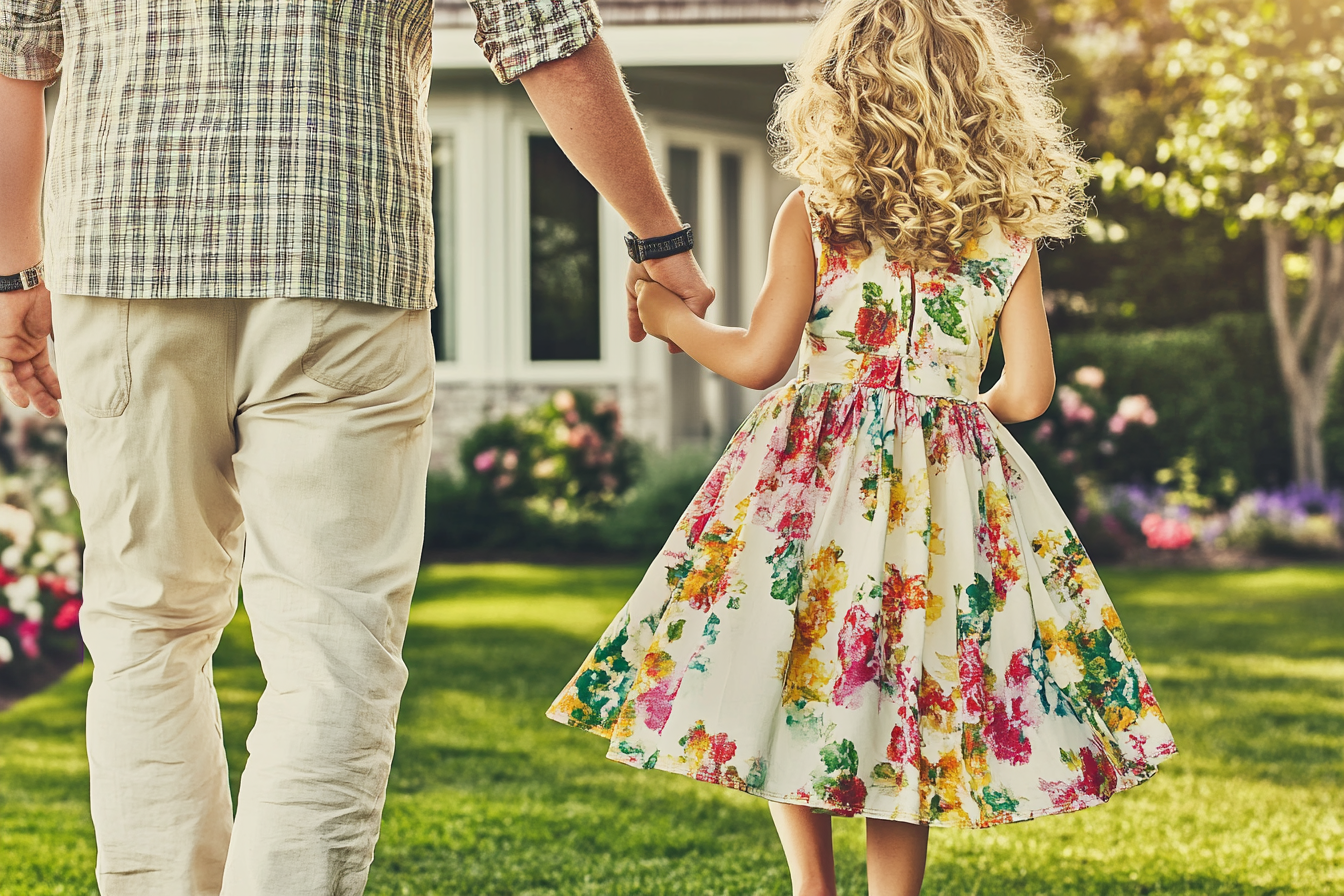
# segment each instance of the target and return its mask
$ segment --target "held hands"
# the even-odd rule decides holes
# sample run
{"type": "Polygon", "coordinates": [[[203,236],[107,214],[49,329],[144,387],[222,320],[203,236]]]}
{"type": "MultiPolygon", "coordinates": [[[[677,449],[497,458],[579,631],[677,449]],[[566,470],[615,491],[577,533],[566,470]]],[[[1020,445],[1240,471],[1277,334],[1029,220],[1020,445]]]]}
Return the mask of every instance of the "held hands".
{"type": "Polygon", "coordinates": [[[636,281],[634,287],[638,319],[642,327],[641,339],[643,332],[668,342],[671,349],[681,351],[671,341],[668,335],[669,322],[675,314],[682,313],[688,310],[689,302],[683,302],[680,296],[656,282],[641,279],[636,281]]]}
{"type": "MultiPolygon", "coordinates": [[[[636,285],[637,281],[654,281],[680,301],[698,317],[702,318],[715,297],[715,290],[708,285],[691,252],[682,253],[659,259],[650,259],[641,264],[630,263],[627,274],[626,284],[629,336],[632,341],[641,342],[647,333],[668,341],[664,335],[647,329],[642,322],[642,314],[637,302],[636,285]]],[[[681,352],[680,348],[669,342],[669,352],[681,352]]]]}
{"type": "Polygon", "coordinates": [[[50,293],[44,283],[32,289],[0,294],[0,388],[16,406],[27,408],[30,404],[45,417],[55,417],[59,411],[57,401],[62,396],[56,372],[52,365],[47,341],[52,331],[50,293]]]}

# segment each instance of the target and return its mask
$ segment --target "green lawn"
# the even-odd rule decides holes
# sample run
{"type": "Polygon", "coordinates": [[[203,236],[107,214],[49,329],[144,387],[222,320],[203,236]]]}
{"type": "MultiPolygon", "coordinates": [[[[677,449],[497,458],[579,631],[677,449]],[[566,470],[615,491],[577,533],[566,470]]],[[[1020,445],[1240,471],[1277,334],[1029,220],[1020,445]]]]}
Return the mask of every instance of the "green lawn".
{"type": "MultiPolygon", "coordinates": [[[[638,772],[605,760],[602,740],[545,720],[541,714],[638,578],[637,569],[481,565],[425,568],[406,646],[412,677],[402,710],[399,742],[381,841],[368,892],[380,896],[527,894],[787,894],[787,877],[763,801],[659,772],[638,772]]],[[[1152,781],[1098,809],[980,832],[934,831],[926,895],[979,896],[1050,894],[1344,894],[1344,568],[1315,567],[1241,573],[1111,572],[1106,578],[1183,751],[1152,781]]],[[[82,732],[82,707],[89,671],[86,665],[57,686],[0,715],[0,895],[93,894],[93,855],[82,732]]],[[[247,621],[241,614],[228,630],[215,664],[235,785],[262,678],[252,653],[247,621]]],[[[841,893],[863,894],[861,822],[836,822],[841,893]]]]}

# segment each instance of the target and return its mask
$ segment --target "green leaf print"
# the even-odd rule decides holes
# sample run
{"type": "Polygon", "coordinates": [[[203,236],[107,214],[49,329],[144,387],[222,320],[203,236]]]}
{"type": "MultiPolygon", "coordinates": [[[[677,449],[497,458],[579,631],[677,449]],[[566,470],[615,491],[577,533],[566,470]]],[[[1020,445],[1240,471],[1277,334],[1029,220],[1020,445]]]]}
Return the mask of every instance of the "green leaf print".
{"type": "Polygon", "coordinates": [[[1015,798],[1005,789],[997,789],[990,787],[985,787],[974,795],[986,815],[996,815],[1000,813],[1016,813],[1021,802],[1015,798]]]}
{"type": "Polygon", "coordinates": [[[965,323],[959,310],[965,307],[965,301],[962,297],[963,289],[962,285],[949,285],[936,295],[926,295],[922,297],[922,303],[928,315],[946,335],[953,337],[969,345],[969,338],[965,323]]]}
{"type": "Polygon", "coordinates": [[[1008,287],[1008,281],[1011,274],[1011,264],[1008,258],[995,258],[988,261],[966,260],[961,261],[961,273],[969,279],[978,280],[984,285],[987,291],[992,287],[1001,296],[1006,296],[1008,287]]]}
{"type": "Polygon", "coordinates": [[[614,695],[623,693],[627,678],[632,669],[623,652],[628,640],[627,632],[623,627],[619,633],[608,641],[600,642],[594,649],[592,667],[581,672],[575,679],[575,696],[579,704],[571,712],[571,718],[583,727],[595,727],[608,728],[614,721],[622,701],[614,695]]]}
{"type": "Polygon", "coordinates": [[[845,739],[837,743],[828,744],[821,749],[820,757],[828,773],[832,775],[841,774],[858,775],[858,760],[857,751],[852,741],[845,739]]]}
{"type": "Polygon", "coordinates": [[[773,599],[779,600],[790,606],[794,604],[802,590],[804,542],[800,539],[795,539],[778,549],[769,561],[772,568],[771,595],[773,599]]]}
{"type": "Polygon", "coordinates": [[[750,788],[760,789],[765,786],[767,775],[767,761],[762,757],[753,757],[750,761],[750,767],[744,783],[750,788]]]}
{"type": "Polygon", "coordinates": [[[862,293],[865,304],[872,306],[881,304],[883,293],[880,285],[873,282],[865,282],[862,287],[862,293]]]}
{"type": "Polygon", "coordinates": [[[672,623],[668,626],[666,638],[668,642],[673,642],[679,639],[682,635],[685,624],[685,619],[679,619],[672,623]]]}
{"type": "Polygon", "coordinates": [[[715,614],[711,613],[706,623],[702,633],[702,638],[705,644],[712,646],[716,642],[718,634],[718,627],[721,622],[720,618],[715,614]]]}

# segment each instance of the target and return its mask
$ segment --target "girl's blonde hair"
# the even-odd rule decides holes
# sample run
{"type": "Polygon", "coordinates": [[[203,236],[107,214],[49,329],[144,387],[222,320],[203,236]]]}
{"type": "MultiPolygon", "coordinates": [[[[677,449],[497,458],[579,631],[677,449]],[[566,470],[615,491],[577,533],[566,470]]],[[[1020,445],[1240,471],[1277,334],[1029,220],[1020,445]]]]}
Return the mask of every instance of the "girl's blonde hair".
{"type": "Polygon", "coordinates": [[[791,67],[772,122],[779,171],[811,185],[810,200],[821,221],[822,235],[832,246],[865,256],[879,244],[889,256],[917,265],[941,266],[953,263],[968,240],[984,233],[992,219],[1026,237],[1069,237],[1085,215],[1087,169],[1061,121],[1062,107],[1049,95],[1049,76],[1023,46],[1020,31],[984,0],[833,0],[822,15],[799,61],[791,67]]]}

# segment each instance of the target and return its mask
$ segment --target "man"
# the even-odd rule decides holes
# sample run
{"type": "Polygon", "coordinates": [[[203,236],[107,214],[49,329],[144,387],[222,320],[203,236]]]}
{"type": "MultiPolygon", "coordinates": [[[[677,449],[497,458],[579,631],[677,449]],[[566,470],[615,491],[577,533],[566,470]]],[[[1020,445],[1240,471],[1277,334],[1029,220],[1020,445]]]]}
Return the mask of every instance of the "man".
{"type": "MultiPolygon", "coordinates": [[[[69,434],[69,469],[86,536],[83,632],[95,665],[87,723],[98,882],[104,896],[330,896],[362,893],[379,828],[405,671],[400,654],[421,544],[434,372],[427,314],[433,306],[429,139],[424,110],[431,69],[432,0],[384,3],[0,0],[0,386],[14,402],[53,416],[62,397],[69,434]],[[210,658],[234,610],[240,579],[266,681],[234,818],[210,658]],[[45,152],[43,89],[61,70],[62,84],[48,161],[45,242],[38,218],[45,152]],[[59,382],[46,345],[54,324],[59,382]]],[[[673,236],[681,227],[657,177],[591,0],[481,0],[478,39],[501,80],[520,78],[561,146],[641,238],[673,236]]],[[[712,297],[690,255],[682,252],[631,270],[666,282],[702,312],[712,297]]]]}

